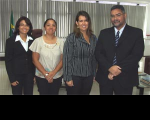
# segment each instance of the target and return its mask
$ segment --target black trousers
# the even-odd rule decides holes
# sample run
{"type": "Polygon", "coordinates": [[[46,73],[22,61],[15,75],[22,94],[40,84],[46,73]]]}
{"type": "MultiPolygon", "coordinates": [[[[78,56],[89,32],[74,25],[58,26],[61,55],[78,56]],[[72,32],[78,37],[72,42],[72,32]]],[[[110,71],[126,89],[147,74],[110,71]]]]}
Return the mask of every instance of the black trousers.
{"type": "Polygon", "coordinates": [[[86,77],[82,77],[74,76],[72,77],[74,85],[73,87],[70,87],[66,85],[67,93],[69,95],[89,95],[91,91],[93,83],[93,76],[86,77]]]}
{"type": "Polygon", "coordinates": [[[25,74],[21,75],[16,75],[16,81],[17,81],[20,83],[16,86],[12,86],[12,94],[15,95],[33,95],[33,91],[34,79],[34,75],[32,74],[25,74]]]}
{"type": "Polygon", "coordinates": [[[118,82],[120,81],[115,80],[111,80],[113,81],[109,80],[106,85],[102,85],[104,86],[100,85],[100,94],[103,95],[115,95],[113,94],[118,95],[132,95],[133,91],[133,87],[124,87],[118,82]]]}
{"type": "Polygon", "coordinates": [[[39,95],[58,95],[59,94],[59,90],[61,86],[62,82],[62,77],[58,78],[59,79],[54,79],[53,83],[48,83],[48,81],[46,79],[42,78],[36,77],[37,84],[39,93],[41,94],[39,95]]]}

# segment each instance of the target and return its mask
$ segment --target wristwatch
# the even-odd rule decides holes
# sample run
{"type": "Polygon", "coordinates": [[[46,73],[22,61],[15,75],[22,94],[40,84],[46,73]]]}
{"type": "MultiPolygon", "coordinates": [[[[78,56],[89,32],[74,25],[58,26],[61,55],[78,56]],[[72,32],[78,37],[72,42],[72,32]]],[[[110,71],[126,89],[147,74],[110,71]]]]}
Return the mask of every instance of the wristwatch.
{"type": "Polygon", "coordinates": [[[47,72],[45,75],[45,77],[49,75],[47,72]]]}

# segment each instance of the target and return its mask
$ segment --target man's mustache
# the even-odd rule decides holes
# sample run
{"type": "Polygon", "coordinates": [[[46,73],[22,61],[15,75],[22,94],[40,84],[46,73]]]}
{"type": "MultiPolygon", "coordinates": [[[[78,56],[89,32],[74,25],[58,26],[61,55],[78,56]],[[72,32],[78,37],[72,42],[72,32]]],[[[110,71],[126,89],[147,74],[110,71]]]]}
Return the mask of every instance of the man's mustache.
{"type": "Polygon", "coordinates": [[[120,24],[120,21],[116,20],[112,23],[118,23],[119,22],[120,24]]]}

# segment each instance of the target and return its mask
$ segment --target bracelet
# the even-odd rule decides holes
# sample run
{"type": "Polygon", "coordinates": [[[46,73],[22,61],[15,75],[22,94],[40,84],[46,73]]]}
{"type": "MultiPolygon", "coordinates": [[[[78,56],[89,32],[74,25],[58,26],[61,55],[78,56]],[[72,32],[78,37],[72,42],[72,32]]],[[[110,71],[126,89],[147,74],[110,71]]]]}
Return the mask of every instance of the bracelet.
{"type": "Polygon", "coordinates": [[[45,76],[46,77],[50,74],[46,73],[45,76]]]}

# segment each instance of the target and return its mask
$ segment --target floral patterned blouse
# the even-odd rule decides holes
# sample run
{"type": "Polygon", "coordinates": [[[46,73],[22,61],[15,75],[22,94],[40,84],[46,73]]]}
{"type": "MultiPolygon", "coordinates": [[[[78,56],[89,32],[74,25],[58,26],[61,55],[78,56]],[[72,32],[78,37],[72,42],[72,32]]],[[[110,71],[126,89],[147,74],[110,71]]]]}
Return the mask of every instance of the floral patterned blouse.
{"type": "MultiPolygon", "coordinates": [[[[43,36],[39,38],[38,38],[34,41],[30,47],[30,50],[34,52],[39,53],[40,55],[39,61],[43,67],[44,67],[47,72],[53,71],[57,66],[59,63],[61,59],[61,55],[63,54],[64,40],[60,38],[57,37],[57,42],[54,44],[49,44],[45,43],[44,38],[43,40],[43,36]]],[[[63,74],[63,69],[61,69],[54,77],[54,79],[56,79],[62,76],[63,74]]],[[[41,78],[45,78],[41,72],[36,69],[36,76],[41,78]]]]}

